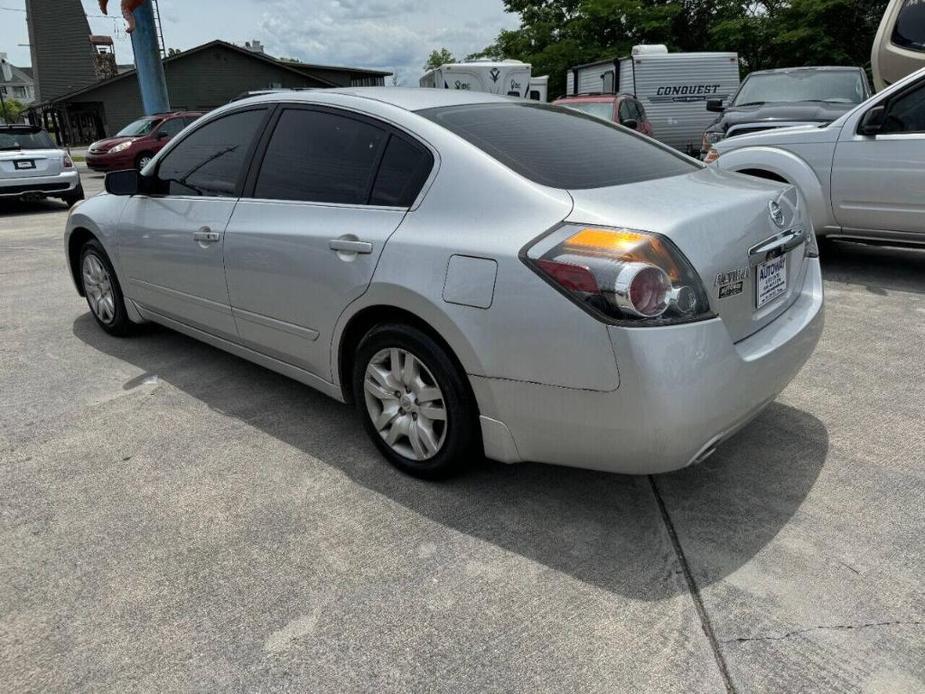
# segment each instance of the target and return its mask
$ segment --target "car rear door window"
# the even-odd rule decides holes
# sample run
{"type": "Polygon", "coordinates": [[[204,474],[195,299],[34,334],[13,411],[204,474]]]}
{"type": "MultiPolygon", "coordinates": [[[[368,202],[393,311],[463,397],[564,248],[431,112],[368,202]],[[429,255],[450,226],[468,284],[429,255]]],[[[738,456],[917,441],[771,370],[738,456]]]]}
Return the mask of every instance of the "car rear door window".
{"type": "Polygon", "coordinates": [[[619,122],[622,124],[629,120],[633,119],[634,115],[632,112],[630,101],[628,99],[624,99],[620,101],[619,110],[619,122]]]}
{"type": "Polygon", "coordinates": [[[906,0],[897,18],[892,37],[892,43],[908,49],[918,51],[925,51],[925,0],[906,0]]]}
{"type": "Polygon", "coordinates": [[[156,174],[158,193],[172,195],[223,197],[233,197],[237,195],[251,148],[260,130],[266,113],[265,109],[254,109],[231,114],[212,121],[185,137],[163,159],[156,174]]]}
{"type": "Polygon", "coordinates": [[[367,204],[376,172],[389,136],[386,131],[364,121],[324,111],[303,109],[287,109],[281,114],[267,148],[256,182],[254,198],[348,204],[367,204]]]}
{"type": "Polygon", "coordinates": [[[487,153],[517,173],[535,182],[556,188],[582,189],[612,186],[690,173],[697,170],[700,165],[645,138],[600,119],[571,110],[530,103],[519,104],[511,102],[441,107],[422,110],[418,113],[453,132],[487,153]]]}
{"type": "Polygon", "coordinates": [[[410,207],[417,197],[433,166],[433,156],[426,148],[396,135],[391,135],[378,171],[369,204],[376,205],[410,207]]]}

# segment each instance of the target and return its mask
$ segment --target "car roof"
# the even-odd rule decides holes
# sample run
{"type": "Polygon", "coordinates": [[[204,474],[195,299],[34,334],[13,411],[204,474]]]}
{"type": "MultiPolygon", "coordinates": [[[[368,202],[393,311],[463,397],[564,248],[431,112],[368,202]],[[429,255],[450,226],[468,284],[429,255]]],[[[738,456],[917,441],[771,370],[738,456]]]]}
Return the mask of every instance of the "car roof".
{"type": "MultiPolygon", "coordinates": [[[[415,111],[439,107],[488,103],[525,103],[524,98],[493,95],[485,92],[428,88],[375,87],[358,87],[303,91],[289,91],[283,90],[269,94],[253,97],[253,102],[268,102],[283,101],[296,102],[300,101],[313,102],[321,92],[324,96],[339,95],[368,99],[394,106],[409,111],[415,111]]],[[[252,99],[234,102],[239,105],[252,99]]]]}

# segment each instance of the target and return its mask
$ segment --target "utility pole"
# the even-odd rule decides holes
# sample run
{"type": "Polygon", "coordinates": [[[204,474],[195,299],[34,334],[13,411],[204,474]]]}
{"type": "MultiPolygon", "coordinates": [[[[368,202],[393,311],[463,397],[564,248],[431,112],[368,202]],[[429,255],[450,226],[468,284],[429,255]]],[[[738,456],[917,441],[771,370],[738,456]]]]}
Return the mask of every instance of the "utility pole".
{"type": "Polygon", "coordinates": [[[136,25],[131,37],[137,74],[143,105],[146,115],[166,112],[170,110],[166,81],[162,63],[157,29],[151,0],[144,0],[133,12],[136,25]]]}

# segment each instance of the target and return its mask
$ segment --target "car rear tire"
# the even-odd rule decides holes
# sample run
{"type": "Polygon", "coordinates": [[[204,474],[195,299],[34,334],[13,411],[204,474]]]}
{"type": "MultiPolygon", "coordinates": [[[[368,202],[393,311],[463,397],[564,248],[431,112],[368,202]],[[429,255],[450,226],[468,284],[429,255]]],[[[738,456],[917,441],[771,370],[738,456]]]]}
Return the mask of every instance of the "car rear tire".
{"type": "Polygon", "coordinates": [[[83,290],[92,315],[100,327],[109,334],[121,337],[130,334],[134,327],[126,312],[123,294],[114,269],[103,247],[95,240],[90,240],[81,248],[80,263],[80,276],[83,290]]]}
{"type": "Polygon", "coordinates": [[[360,342],[355,355],[352,377],[353,395],[368,434],[385,458],[402,472],[425,479],[441,479],[458,472],[478,449],[477,407],[464,376],[444,347],[423,331],[405,324],[385,324],[372,328],[360,342]]]}
{"type": "Polygon", "coordinates": [[[82,184],[78,184],[77,188],[73,191],[61,198],[68,208],[73,207],[76,203],[85,199],[85,193],[82,184]]]}

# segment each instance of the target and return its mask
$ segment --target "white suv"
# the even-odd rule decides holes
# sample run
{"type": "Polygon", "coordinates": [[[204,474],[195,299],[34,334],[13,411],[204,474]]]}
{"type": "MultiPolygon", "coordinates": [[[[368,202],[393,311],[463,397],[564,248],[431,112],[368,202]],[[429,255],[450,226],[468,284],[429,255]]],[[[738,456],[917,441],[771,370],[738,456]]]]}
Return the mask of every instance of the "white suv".
{"type": "Polygon", "coordinates": [[[707,158],[721,168],[794,184],[800,191],[808,204],[817,236],[842,237],[871,241],[925,244],[925,76],[924,68],[871,98],[828,125],[786,128],[733,138],[717,143],[707,158]]]}

